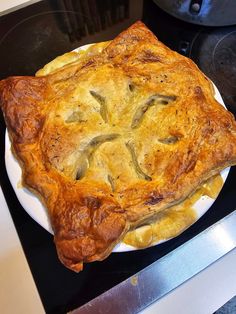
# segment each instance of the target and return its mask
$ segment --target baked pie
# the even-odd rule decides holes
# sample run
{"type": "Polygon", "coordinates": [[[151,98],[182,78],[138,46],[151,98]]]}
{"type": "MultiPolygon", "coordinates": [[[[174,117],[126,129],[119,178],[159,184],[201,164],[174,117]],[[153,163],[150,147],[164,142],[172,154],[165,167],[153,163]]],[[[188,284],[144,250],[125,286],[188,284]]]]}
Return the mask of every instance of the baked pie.
{"type": "Polygon", "coordinates": [[[222,107],[215,99],[212,84],[191,60],[165,47],[142,22],[137,22],[111,41],[93,45],[83,52],[72,52],[57,58],[36,73],[36,77],[10,77],[0,82],[0,102],[4,115],[12,145],[12,151],[22,167],[23,184],[37,195],[48,210],[54,234],[55,242],[59,258],[66,267],[78,272],[83,269],[83,263],[104,259],[111,253],[115,245],[124,239],[129,231],[152,222],[174,205],[180,203],[193,193],[207,180],[218,174],[223,168],[236,164],[236,125],[233,115],[222,107]]]}

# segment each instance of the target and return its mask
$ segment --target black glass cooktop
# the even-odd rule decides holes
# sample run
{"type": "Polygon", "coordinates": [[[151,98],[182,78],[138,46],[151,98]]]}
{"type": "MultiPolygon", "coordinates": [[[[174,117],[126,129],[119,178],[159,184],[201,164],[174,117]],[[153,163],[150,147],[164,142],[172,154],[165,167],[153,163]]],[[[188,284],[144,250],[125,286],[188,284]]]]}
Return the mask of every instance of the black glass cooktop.
{"type": "MultiPolygon", "coordinates": [[[[199,66],[217,85],[229,110],[236,114],[236,62],[235,37],[236,27],[214,28],[205,28],[179,21],[160,10],[151,0],[143,1],[120,0],[115,1],[83,0],[57,0],[53,1],[42,1],[7,15],[0,17],[0,79],[13,75],[32,75],[41,67],[56,56],[87,43],[103,41],[111,39],[138,19],[143,20],[156,35],[162,41],[175,50],[194,59],[199,66]]],[[[2,156],[0,160],[0,182],[32,273],[44,306],[47,313],[64,313],[85,303],[142,269],[190,239],[208,227],[234,210],[236,202],[236,195],[234,191],[236,184],[236,168],[231,168],[229,176],[217,200],[207,213],[196,223],[181,235],[174,239],[155,247],[143,250],[124,253],[114,253],[104,261],[85,265],[84,270],[77,274],[63,267],[57,257],[52,236],[29,217],[19,203],[14,193],[7,176],[3,157],[5,125],[1,115],[0,122],[0,141],[2,156]]]]}

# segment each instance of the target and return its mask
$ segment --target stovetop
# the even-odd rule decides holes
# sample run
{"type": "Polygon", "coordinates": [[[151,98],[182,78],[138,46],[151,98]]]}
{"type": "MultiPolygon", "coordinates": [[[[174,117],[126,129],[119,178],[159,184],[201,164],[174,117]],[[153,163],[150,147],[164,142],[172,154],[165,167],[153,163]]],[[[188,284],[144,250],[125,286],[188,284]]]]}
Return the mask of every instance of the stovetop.
{"type": "MultiPolygon", "coordinates": [[[[236,114],[236,60],[235,39],[236,26],[213,28],[192,25],[178,20],[161,11],[151,0],[143,1],[139,0],[101,1],[96,0],[82,1],[56,0],[58,1],[42,1],[17,11],[1,17],[0,22],[0,79],[12,75],[32,75],[41,67],[56,56],[87,43],[103,41],[111,39],[138,19],[142,19],[158,38],[171,48],[193,59],[206,74],[212,79],[219,89],[229,110],[236,114]]],[[[114,253],[104,261],[87,264],[82,272],[77,274],[65,268],[58,260],[52,236],[29,217],[19,203],[13,191],[6,173],[4,159],[1,157],[0,164],[1,173],[0,182],[40,296],[47,313],[64,313],[83,304],[144,268],[176,248],[233,211],[236,203],[236,196],[234,189],[236,182],[236,167],[231,168],[229,176],[219,196],[214,204],[202,218],[181,235],[161,245],[143,250],[123,253],[114,253]]],[[[1,115],[0,126],[0,142],[2,154],[4,150],[4,141],[5,125],[1,115]]]]}
{"type": "Polygon", "coordinates": [[[236,114],[236,26],[220,27],[206,27],[187,23],[179,20],[158,9],[154,2],[144,1],[147,6],[146,12],[149,12],[144,16],[144,20],[161,41],[163,41],[166,45],[184,55],[191,58],[208,77],[213,81],[220,91],[226,105],[229,110],[235,114],[236,114]]]}

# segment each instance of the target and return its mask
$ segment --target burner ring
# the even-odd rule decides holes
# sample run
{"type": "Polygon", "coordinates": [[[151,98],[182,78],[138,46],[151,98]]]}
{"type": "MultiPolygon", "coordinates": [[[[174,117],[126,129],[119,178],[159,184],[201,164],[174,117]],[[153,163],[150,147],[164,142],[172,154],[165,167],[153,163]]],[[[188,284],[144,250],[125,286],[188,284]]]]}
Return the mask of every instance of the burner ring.
{"type": "Polygon", "coordinates": [[[218,41],[214,49],[213,54],[213,65],[214,69],[222,79],[222,81],[224,85],[228,85],[234,88],[236,87],[236,30],[227,34],[218,41]]]}
{"type": "Polygon", "coordinates": [[[208,29],[203,29],[193,38],[190,51],[190,57],[197,63],[199,67],[216,85],[219,89],[224,100],[228,108],[236,114],[236,29],[234,25],[233,27],[219,28],[210,30],[208,29]]]}

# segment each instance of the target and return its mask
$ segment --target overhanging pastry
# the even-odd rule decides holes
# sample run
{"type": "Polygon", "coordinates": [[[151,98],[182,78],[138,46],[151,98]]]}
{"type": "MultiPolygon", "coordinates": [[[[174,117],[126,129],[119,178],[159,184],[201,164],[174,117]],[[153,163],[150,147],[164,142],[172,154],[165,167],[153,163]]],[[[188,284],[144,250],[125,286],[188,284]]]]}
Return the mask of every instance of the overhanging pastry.
{"type": "Polygon", "coordinates": [[[236,124],[232,114],[225,110],[214,98],[212,84],[190,59],[184,57],[166,47],[141,22],[137,22],[110,42],[95,45],[82,55],[71,53],[58,58],[38,72],[36,77],[10,77],[0,82],[0,101],[11,140],[13,151],[23,170],[23,184],[36,193],[48,209],[59,258],[67,267],[75,271],[81,271],[83,263],[104,259],[109,255],[116,244],[122,240],[128,231],[151,221],[162,211],[186,198],[208,179],[218,173],[224,168],[236,164],[236,124]]]}

